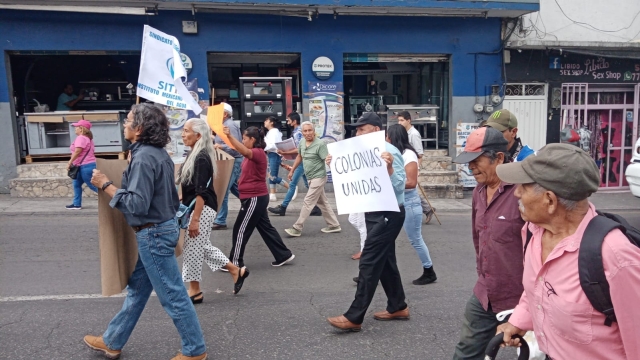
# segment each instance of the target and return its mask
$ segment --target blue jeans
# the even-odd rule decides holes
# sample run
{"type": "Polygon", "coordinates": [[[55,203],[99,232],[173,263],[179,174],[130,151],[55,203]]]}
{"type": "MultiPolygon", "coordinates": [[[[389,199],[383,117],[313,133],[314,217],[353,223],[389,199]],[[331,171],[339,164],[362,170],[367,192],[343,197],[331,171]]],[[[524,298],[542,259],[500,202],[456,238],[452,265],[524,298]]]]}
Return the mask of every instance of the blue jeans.
{"type": "Polygon", "coordinates": [[[301,176],[307,189],[309,187],[307,179],[304,173],[304,169],[302,163],[296,168],[293,174],[292,179],[289,185],[290,185],[285,197],[281,206],[286,208],[292,199],[301,176]]]}
{"type": "Polygon", "coordinates": [[[422,237],[422,217],[423,213],[420,198],[416,189],[412,189],[408,190],[405,190],[405,208],[406,214],[403,227],[424,268],[428,268],[432,266],[432,261],[430,257],[428,249],[422,237]]]}
{"type": "Polygon", "coordinates": [[[283,179],[278,176],[279,170],[281,163],[281,158],[279,154],[272,152],[268,152],[268,163],[269,177],[268,182],[271,187],[275,188],[275,185],[282,183],[283,179]]]}
{"type": "Polygon", "coordinates": [[[182,353],[186,356],[197,356],[206,352],[203,334],[193,305],[185,288],[174,252],[179,239],[179,231],[176,220],[172,219],[142,230],[135,234],[138,245],[138,260],[133,273],[128,281],[127,288],[128,293],[121,310],[111,321],[103,336],[104,341],[108,348],[115,350],[121,350],[128,340],[153,290],[155,291],[161,304],[167,313],[172,319],[182,340],[182,353]]]}
{"type": "Polygon", "coordinates": [[[90,183],[92,176],[93,170],[96,169],[96,163],[88,163],[90,164],[81,165],[76,179],[73,179],[73,185],[74,191],[73,206],[81,206],[82,200],[82,196],[83,192],[82,185],[86,184],[92,191],[97,192],[97,188],[90,183]]]}
{"type": "Polygon", "coordinates": [[[216,217],[214,221],[214,224],[226,226],[226,220],[228,213],[228,203],[229,193],[231,193],[235,196],[239,198],[238,185],[238,180],[240,176],[241,170],[241,165],[244,158],[240,157],[235,159],[233,168],[228,187],[225,193],[223,201],[216,217]]]}

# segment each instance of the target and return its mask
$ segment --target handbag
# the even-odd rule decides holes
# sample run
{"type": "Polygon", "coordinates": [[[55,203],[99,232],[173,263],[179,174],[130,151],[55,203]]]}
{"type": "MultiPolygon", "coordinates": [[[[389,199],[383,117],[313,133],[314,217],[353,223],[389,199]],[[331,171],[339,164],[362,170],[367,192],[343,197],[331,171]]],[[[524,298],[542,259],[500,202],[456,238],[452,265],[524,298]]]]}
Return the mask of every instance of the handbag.
{"type": "MultiPolygon", "coordinates": [[[[68,170],[68,176],[72,179],[77,179],[80,168],[80,166],[78,165],[72,164],[68,170]]],[[[91,150],[88,150],[83,157],[80,163],[81,164],[83,162],[90,151],[91,150]]]]}
{"type": "MultiPolygon", "coordinates": [[[[197,197],[192,200],[189,206],[187,206],[181,203],[177,212],[176,215],[179,227],[182,229],[187,229],[189,225],[191,212],[192,212],[196,202],[197,197]]],[[[210,178],[207,184],[207,189],[211,182],[210,178]]]]}

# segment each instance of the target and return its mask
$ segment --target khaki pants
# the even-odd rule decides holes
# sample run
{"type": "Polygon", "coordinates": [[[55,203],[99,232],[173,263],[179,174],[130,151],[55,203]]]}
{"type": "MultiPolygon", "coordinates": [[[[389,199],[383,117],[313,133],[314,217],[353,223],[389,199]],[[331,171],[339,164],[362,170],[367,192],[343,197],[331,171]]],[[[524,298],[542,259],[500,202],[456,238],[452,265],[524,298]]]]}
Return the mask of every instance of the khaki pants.
{"type": "Polygon", "coordinates": [[[305,220],[306,221],[315,205],[317,204],[321,211],[324,219],[327,224],[332,227],[339,226],[339,223],[336,216],[331,207],[325,194],[324,187],[328,178],[324,177],[322,178],[310,179],[308,180],[309,188],[303,202],[303,206],[299,218],[293,226],[296,229],[301,231],[303,228],[305,220]]]}

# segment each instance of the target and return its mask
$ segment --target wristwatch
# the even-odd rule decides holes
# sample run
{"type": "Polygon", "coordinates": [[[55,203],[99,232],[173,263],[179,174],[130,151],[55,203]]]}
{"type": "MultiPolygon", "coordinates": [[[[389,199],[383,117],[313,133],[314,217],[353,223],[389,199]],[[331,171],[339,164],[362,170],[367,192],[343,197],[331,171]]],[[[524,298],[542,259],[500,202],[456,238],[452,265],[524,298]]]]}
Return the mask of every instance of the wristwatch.
{"type": "Polygon", "coordinates": [[[108,187],[114,183],[111,181],[109,181],[104,184],[103,185],[101,189],[102,189],[103,192],[107,187],[108,187]]]}

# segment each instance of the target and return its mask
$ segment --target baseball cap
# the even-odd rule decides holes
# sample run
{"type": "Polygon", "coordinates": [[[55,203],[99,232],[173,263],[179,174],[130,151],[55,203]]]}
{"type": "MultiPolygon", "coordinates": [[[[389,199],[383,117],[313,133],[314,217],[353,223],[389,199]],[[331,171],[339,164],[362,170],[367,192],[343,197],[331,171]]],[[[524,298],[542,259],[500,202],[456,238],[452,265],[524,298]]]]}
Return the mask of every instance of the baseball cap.
{"type": "Polygon", "coordinates": [[[76,123],[73,123],[72,126],[76,127],[80,126],[84,127],[88,129],[91,129],[92,125],[89,121],[85,120],[81,120],[76,123]]]}
{"type": "Polygon", "coordinates": [[[516,116],[506,109],[501,109],[493,112],[487,121],[485,125],[486,126],[494,128],[501,132],[502,132],[511,128],[517,128],[518,124],[516,116]]]}
{"type": "Polygon", "coordinates": [[[358,119],[356,123],[351,124],[351,126],[356,128],[367,124],[375,126],[382,128],[382,122],[378,115],[376,113],[372,112],[364,112],[358,119]]]}
{"type": "Polygon", "coordinates": [[[456,157],[453,162],[462,164],[471,162],[483,154],[484,152],[492,150],[506,153],[508,143],[501,132],[493,128],[487,127],[483,127],[475,130],[468,136],[463,152],[456,157]]]}
{"type": "Polygon", "coordinates": [[[521,184],[536,183],[560,197],[565,199],[577,201],[584,200],[597,191],[600,183],[600,172],[593,159],[583,150],[575,146],[567,144],[549,144],[520,162],[498,165],[497,170],[497,175],[503,181],[515,184],[521,184]]]}

